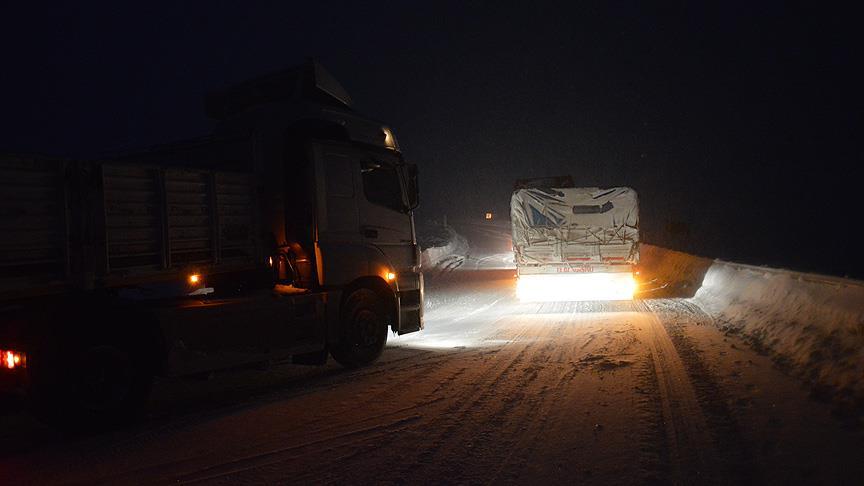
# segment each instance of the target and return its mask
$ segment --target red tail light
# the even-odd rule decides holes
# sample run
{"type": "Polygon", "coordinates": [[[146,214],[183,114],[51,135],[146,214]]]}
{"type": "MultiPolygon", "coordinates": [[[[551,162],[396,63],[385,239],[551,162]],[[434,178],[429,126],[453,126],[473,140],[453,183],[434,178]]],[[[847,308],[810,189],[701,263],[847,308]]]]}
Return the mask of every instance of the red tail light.
{"type": "Polygon", "coordinates": [[[4,350],[0,349],[0,368],[10,370],[21,368],[26,368],[26,354],[22,352],[14,350],[4,350]]]}

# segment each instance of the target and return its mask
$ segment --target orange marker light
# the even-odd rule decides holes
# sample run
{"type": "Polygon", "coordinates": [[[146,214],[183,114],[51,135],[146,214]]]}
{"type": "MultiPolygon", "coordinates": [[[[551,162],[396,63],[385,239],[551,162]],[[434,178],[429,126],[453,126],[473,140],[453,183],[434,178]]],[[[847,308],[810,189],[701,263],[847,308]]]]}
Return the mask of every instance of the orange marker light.
{"type": "Polygon", "coordinates": [[[200,275],[196,274],[193,274],[189,276],[189,282],[194,285],[194,284],[198,284],[200,280],[200,275]]]}
{"type": "Polygon", "coordinates": [[[26,363],[26,358],[24,354],[16,351],[8,350],[0,351],[0,368],[5,368],[11,370],[17,368],[25,367],[26,363]]]}
{"type": "Polygon", "coordinates": [[[396,274],[392,272],[388,272],[386,275],[386,277],[388,281],[392,281],[396,278],[396,274]]]}

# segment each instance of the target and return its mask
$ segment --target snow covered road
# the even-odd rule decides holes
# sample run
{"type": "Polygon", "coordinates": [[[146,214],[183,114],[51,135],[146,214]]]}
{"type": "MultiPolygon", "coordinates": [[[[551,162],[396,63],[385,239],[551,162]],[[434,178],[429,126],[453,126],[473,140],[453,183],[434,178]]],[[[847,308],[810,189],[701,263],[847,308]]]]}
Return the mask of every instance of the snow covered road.
{"type": "Polygon", "coordinates": [[[430,283],[427,331],[391,339],[383,358],[371,368],[348,372],[335,365],[317,368],[286,366],[267,371],[243,371],[202,382],[160,382],[148,421],[122,431],[82,438],[64,438],[33,427],[42,439],[19,451],[7,446],[0,466],[3,484],[74,482],[235,484],[242,483],[589,483],[697,482],[722,483],[855,482],[864,470],[858,458],[864,447],[862,434],[830,416],[830,407],[807,398],[807,390],[741,341],[709,325],[710,318],[686,300],[670,299],[616,303],[562,303],[522,304],[514,301],[511,270],[451,272],[430,283]]]}

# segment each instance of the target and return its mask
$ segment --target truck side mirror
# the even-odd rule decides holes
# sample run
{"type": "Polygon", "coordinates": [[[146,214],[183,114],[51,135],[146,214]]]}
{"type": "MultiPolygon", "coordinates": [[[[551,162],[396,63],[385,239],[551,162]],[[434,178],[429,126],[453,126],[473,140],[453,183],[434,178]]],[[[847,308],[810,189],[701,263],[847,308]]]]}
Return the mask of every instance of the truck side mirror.
{"type": "Polygon", "coordinates": [[[419,191],[418,172],[418,168],[416,164],[407,164],[407,185],[408,207],[409,210],[415,210],[419,205],[419,191]]]}

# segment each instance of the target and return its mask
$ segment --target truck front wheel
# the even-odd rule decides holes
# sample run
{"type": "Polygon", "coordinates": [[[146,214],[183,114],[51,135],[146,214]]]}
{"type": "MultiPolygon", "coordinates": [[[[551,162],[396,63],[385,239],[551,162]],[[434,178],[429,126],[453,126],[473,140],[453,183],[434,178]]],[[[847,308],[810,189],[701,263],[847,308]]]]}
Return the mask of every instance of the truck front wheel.
{"type": "Polygon", "coordinates": [[[369,364],[375,361],[382,353],[387,341],[387,332],[388,324],[382,301],[374,291],[367,289],[359,289],[354,291],[346,298],[341,315],[339,341],[331,349],[331,353],[335,360],[347,368],[355,368],[369,364]]]}

